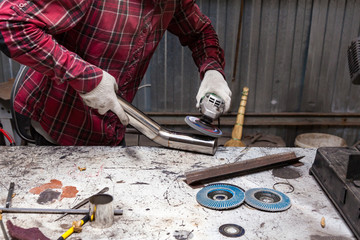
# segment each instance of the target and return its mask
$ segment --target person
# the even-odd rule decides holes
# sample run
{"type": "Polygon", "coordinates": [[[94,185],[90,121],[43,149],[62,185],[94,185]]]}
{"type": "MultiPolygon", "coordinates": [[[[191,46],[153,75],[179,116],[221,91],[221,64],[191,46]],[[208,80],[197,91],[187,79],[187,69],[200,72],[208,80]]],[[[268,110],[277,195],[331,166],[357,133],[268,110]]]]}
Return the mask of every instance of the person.
{"type": "MultiPolygon", "coordinates": [[[[0,50],[9,57],[24,65],[29,66],[24,82],[17,94],[14,103],[15,111],[30,118],[36,134],[40,134],[46,141],[59,145],[117,145],[124,144],[125,129],[130,120],[117,100],[117,95],[131,102],[145,73],[152,55],[164,34],[167,30],[178,37],[182,45],[190,47],[195,63],[199,69],[201,82],[196,99],[198,108],[200,99],[208,92],[214,93],[225,100],[225,112],[230,108],[231,92],[224,77],[224,54],[208,16],[203,15],[194,0],[46,0],[28,1],[24,0],[2,0],[0,4],[0,50]]],[[[44,144],[39,140],[37,144],[44,144]]]]}

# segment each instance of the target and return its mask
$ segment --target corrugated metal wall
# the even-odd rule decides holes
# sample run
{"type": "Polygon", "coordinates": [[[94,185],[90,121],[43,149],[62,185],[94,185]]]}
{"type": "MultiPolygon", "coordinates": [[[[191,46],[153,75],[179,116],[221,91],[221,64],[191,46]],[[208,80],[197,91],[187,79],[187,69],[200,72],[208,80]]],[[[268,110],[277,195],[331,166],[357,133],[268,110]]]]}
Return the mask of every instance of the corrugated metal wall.
{"type": "MultiPolygon", "coordinates": [[[[238,63],[236,67],[237,77],[232,81],[233,66],[236,53],[236,42],[241,0],[204,0],[198,2],[203,12],[210,17],[219,35],[220,41],[226,53],[226,73],[228,81],[234,93],[232,110],[236,111],[240,100],[240,93],[243,86],[249,86],[250,94],[247,108],[247,112],[282,112],[286,111],[337,112],[359,112],[360,108],[358,92],[360,87],[351,84],[347,67],[346,51],[350,41],[359,35],[360,11],[360,1],[327,0],[251,0],[245,1],[244,12],[238,63]]],[[[135,103],[145,111],[194,111],[194,100],[199,83],[197,70],[194,66],[189,50],[181,48],[176,37],[167,34],[160,45],[152,61],[143,83],[152,85],[140,90],[135,103]]]]}
{"type": "MultiPolygon", "coordinates": [[[[246,112],[250,113],[311,112],[345,112],[360,113],[360,86],[351,85],[347,66],[346,51],[350,42],[359,35],[360,13],[360,0],[244,0],[244,6],[239,51],[236,52],[237,35],[241,4],[241,0],[198,0],[197,2],[204,13],[210,17],[217,31],[226,56],[226,76],[233,93],[232,111],[237,112],[243,87],[248,86],[250,90],[246,112]],[[234,63],[238,53],[238,60],[235,67],[234,63]],[[236,74],[233,80],[234,70],[236,74]]],[[[200,83],[197,70],[192,60],[191,53],[187,48],[182,48],[177,38],[170,34],[166,34],[155,54],[139,91],[134,101],[135,105],[145,112],[198,112],[195,108],[195,97],[200,83]]],[[[281,136],[290,143],[298,133],[313,131],[329,132],[345,138],[350,144],[360,138],[360,127],[283,127],[279,126],[258,128],[245,126],[245,134],[259,131],[281,136]]],[[[11,77],[9,61],[2,55],[0,74],[2,81],[11,77]]],[[[15,69],[19,66],[13,63],[15,69]]]]}
{"type": "MultiPolygon", "coordinates": [[[[236,54],[236,44],[241,4],[241,0],[203,0],[197,2],[204,13],[210,17],[217,31],[226,56],[226,76],[233,93],[231,110],[236,113],[240,101],[242,88],[247,85],[250,89],[246,111],[259,113],[300,112],[345,112],[360,113],[360,86],[351,85],[347,64],[347,47],[351,41],[359,35],[360,11],[360,1],[326,0],[245,0],[239,51],[236,54]],[[240,55],[234,68],[235,55],[240,55]],[[233,80],[234,70],[237,74],[233,80]]],[[[194,67],[189,50],[181,47],[176,37],[167,34],[160,45],[150,65],[144,84],[151,85],[140,90],[135,100],[135,104],[144,111],[157,112],[198,112],[195,108],[195,98],[199,84],[197,69],[194,67]]],[[[245,134],[258,131],[281,136],[289,143],[293,142],[295,137],[302,132],[327,132],[345,138],[350,145],[360,138],[360,127],[330,127],[326,126],[298,127],[289,126],[263,127],[245,127],[245,134]]]]}

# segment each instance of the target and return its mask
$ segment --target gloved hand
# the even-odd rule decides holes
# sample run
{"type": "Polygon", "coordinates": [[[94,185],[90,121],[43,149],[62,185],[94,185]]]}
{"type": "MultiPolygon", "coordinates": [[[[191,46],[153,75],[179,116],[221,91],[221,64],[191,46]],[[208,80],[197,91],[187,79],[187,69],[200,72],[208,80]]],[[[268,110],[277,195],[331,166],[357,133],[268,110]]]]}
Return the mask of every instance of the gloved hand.
{"type": "Polygon", "coordinates": [[[230,90],[226,81],[221,73],[215,70],[209,70],[207,71],[206,71],[203,79],[200,85],[196,98],[197,102],[196,107],[200,109],[200,102],[201,98],[205,96],[206,93],[211,93],[215,94],[223,99],[225,103],[224,112],[226,112],[229,110],[231,101],[231,94],[232,96],[231,90],[230,90]]]}
{"type": "Polygon", "coordinates": [[[80,94],[85,104],[90,107],[97,109],[100,114],[103,115],[110,110],[117,115],[123,125],[125,126],[129,123],[129,119],[125,112],[118,101],[116,95],[115,91],[118,91],[118,86],[115,80],[115,78],[108,73],[103,70],[103,75],[102,79],[98,85],[93,90],[89,92],[84,94],[80,94]]]}

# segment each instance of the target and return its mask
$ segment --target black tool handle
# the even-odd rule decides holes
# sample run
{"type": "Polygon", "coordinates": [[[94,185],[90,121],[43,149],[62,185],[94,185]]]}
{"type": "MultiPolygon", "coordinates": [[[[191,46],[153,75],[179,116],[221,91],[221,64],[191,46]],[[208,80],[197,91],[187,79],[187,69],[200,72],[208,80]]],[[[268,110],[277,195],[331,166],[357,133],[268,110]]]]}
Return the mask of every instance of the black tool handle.
{"type": "Polygon", "coordinates": [[[10,183],[10,187],[9,189],[7,198],[5,207],[8,208],[9,208],[11,203],[12,197],[14,191],[15,183],[13,182],[10,183]]]}

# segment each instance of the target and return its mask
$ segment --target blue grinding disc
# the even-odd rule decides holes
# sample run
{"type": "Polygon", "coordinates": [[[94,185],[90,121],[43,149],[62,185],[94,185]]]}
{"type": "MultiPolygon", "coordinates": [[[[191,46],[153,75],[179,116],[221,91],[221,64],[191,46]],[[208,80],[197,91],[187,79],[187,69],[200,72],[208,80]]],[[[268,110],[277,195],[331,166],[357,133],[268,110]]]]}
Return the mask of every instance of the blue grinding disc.
{"type": "Polygon", "coordinates": [[[239,206],[243,203],[245,198],[245,194],[243,190],[236,186],[228,184],[212,184],[205,187],[198,192],[196,196],[196,199],[199,204],[205,207],[216,210],[223,210],[235,208],[239,206]]]}
{"type": "Polygon", "coordinates": [[[272,212],[283,211],[289,208],[290,208],[291,204],[289,197],[287,196],[283,193],[279,191],[271,189],[265,188],[253,188],[255,189],[250,189],[245,192],[245,202],[249,205],[257,209],[268,211],[272,212]]]}

